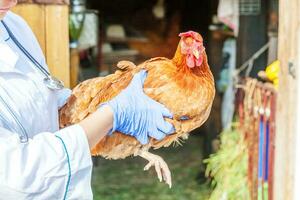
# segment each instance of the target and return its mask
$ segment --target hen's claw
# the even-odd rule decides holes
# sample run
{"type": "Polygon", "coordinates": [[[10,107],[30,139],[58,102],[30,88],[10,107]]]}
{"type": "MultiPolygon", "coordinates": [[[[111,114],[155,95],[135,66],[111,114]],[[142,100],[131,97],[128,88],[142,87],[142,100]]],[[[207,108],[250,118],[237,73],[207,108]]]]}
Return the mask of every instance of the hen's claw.
{"type": "Polygon", "coordinates": [[[149,162],[144,168],[145,171],[150,169],[151,166],[154,166],[159,180],[160,182],[163,180],[168,184],[171,189],[172,186],[171,173],[165,161],[159,156],[153,154],[147,151],[140,150],[137,154],[138,155],[148,160],[149,162]]]}

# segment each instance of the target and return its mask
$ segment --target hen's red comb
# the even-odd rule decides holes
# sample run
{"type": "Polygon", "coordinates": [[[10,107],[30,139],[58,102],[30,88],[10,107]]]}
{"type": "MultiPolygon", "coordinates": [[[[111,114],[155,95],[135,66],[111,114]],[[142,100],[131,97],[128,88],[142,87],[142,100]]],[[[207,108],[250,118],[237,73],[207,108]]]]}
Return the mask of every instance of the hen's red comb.
{"type": "Polygon", "coordinates": [[[200,42],[203,42],[203,40],[200,34],[196,32],[192,31],[187,31],[189,32],[184,32],[179,34],[179,37],[191,37],[200,42]]]}

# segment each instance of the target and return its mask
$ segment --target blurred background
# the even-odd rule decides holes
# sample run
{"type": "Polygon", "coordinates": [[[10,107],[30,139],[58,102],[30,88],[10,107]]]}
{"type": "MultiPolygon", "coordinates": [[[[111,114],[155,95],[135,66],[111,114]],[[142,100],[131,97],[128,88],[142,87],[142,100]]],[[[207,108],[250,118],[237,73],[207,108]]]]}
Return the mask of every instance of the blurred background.
{"type": "Polygon", "coordinates": [[[137,64],[156,56],[172,58],[179,42],[179,33],[192,30],[200,33],[203,37],[210,67],[215,78],[217,92],[209,119],[202,127],[194,131],[190,138],[180,146],[156,150],[156,154],[162,156],[169,165],[173,179],[173,188],[169,189],[166,184],[158,182],[154,168],[147,172],[142,171],[146,161],[135,157],[115,161],[95,157],[92,183],[95,200],[171,200],[224,199],[272,199],[273,187],[274,146],[275,128],[265,131],[252,127],[260,123],[266,127],[275,123],[275,98],[268,101],[263,98],[258,100],[263,109],[269,109],[271,113],[260,113],[262,119],[268,115],[268,120],[262,120],[252,113],[259,106],[252,101],[246,105],[245,99],[252,99],[253,95],[250,91],[255,90],[264,97],[275,96],[278,85],[278,36],[279,0],[132,0],[19,0],[19,4],[14,10],[24,17],[34,30],[45,53],[48,65],[52,72],[72,88],[82,81],[95,77],[108,75],[115,72],[117,63],[122,60],[128,60],[137,64]],[[244,124],[251,124],[252,129],[244,124]],[[269,71],[264,69],[270,65],[269,71]]]}

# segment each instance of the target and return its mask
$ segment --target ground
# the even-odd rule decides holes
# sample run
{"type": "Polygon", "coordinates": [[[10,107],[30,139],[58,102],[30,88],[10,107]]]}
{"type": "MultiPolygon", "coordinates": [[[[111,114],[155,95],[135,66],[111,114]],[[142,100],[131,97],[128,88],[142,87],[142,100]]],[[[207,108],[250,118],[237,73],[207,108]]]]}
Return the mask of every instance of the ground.
{"type": "Polygon", "coordinates": [[[153,169],[148,172],[143,172],[143,167],[147,162],[143,159],[134,157],[116,161],[106,160],[100,158],[98,162],[98,166],[94,168],[92,182],[92,186],[95,200],[204,200],[208,199],[209,191],[208,184],[200,185],[196,182],[195,178],[198,172],[202,161],[201,154],[201,137],[197,136],[191,136],[183,146],[165,148],[154,151],[151,151],[163,157],[168,164],[172,173],[173,183],[172,189],[169,189],[167,185],[159,182],[156,176],[155,170],[153,169]]]}

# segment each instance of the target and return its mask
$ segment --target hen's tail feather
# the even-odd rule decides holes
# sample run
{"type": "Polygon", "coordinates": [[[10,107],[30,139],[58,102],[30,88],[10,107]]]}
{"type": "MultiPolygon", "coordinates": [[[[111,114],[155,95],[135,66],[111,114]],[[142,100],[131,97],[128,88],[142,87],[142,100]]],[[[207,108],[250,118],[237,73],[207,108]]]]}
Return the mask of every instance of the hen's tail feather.
{"type": "Polygon", "coordinates": [[[127,61],[121,61],[117,63],[117,67],[120,69],[124,71],[127,70],[131,70],[135,68],[136,68],[136,66],[133,62],[127,61]]]}

